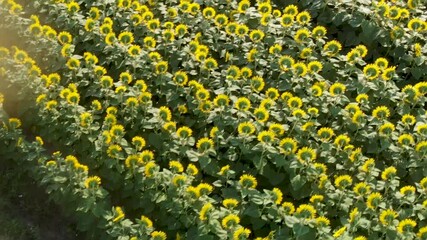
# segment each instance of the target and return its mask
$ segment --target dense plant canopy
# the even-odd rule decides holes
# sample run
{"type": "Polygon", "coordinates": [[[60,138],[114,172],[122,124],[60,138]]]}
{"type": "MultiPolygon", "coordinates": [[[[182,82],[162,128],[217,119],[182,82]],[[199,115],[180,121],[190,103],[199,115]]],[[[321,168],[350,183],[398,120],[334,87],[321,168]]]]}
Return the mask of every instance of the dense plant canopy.
{"type": "Polygon", "coordinates": [[[216,0],[196,1],[115,0],[95,1],[34,0],[20,4],[11,0],[0,0],[1,27],[14,30],[23,42],[20,46],[0,47],[0,72],[5,109],[13,117],[2,116],[0,155],[15,159],[40,183],[58,204],[67,207],[82,230],[94,239],[275,239],[427,239],[427,146],[426,75],[427,29],[426,1],[307,1],[281,2],[279,7],[269,0],[247,1],[216,0]],[[21,125],[36,138],[25,135],[21,125]]]}

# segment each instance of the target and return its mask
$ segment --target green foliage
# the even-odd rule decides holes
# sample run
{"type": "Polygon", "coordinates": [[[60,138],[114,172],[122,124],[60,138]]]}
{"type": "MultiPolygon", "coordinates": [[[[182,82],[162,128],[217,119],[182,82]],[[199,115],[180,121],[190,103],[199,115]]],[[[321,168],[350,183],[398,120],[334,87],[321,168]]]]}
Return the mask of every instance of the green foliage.
{"type": "Polygon", "coordinates": [[[249,1],[205,1],[202,5],[185,1],[102,1],[36,1],[24,7],[37,14],[47,13],[44,17],[32,16],[28,20],[17,3],[3,3],[0,8],[7,24],[14,23],[19,34],[32,48],[22,49],[15,47],[1,49],[1,72],[10,86],[22,88],[22,94],[32,102],[25,106],[34,113],[31,117],[22,116],[23,122],[32,123],[36,141],[24,141],[18,119],[4,120],[0,136],[6,152],[24,152],[24,160],[34,165],[33,174],[54,200],[69,209],[78,221],[80,230],[92,232],[93,236],[116,239],[163,239],[174,236],[187,239],[243,239],[256,237],[268,239],[364,239],[424,237],[427,199],[426,82],[418,81],[424,78],[426,39],[425,7],[419,2],[337,1],[301,1],[302,9],[292,4],[278,10],[267,1],[260,1],[251,6],[249,1]],[[53,144],[60,152],[45,154],[45,141],[53,144]],[[37,57],[45,53],[42,62],[53,62],[40,69],[37,57]],[[405,16],[392,16],[394,10],[405,16]]]}

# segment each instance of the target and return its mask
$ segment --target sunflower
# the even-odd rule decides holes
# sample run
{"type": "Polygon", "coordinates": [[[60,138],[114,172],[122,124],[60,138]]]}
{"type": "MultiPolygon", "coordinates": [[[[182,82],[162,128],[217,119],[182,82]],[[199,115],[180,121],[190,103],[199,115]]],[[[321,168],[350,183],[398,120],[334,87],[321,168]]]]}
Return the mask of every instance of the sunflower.
{"type": "Polygon", "coordinates": [[[310,38],[311,33],[308,29],[304,28],[300,29],[298,29],[295,34],[294,36],[294,40],[298,43],[302,43],[306,41],[310,38]]]}
{"type": "Polygon", "coordinates": [[[180,138],[184,139],[190,137],[192,135],[192,131],[191,128],[184,126],[179,128],[178,128],[176,132],[177,136],[180,138]]]}
{"type": "Polygon", "coordinates": [[[127,45],[132,44],[133,40],[134,42],[134,37],[132,32],[125,31],[125,32],[120,33],[118,37],[120,43],[124,44],[122,45],[127,45]]]}
{"type": "Polygon", "coordinates": [[[296,16],[298,13],[298,7],[295,5],[288,5],[283,11],[284,14],[289,14],[293,16],[296,16]]]}
{"type": "Polygon", "coordinates": [[[295,74],[300,77],[304,77],[308,72],[308,69],[306,64],[302,62],[298,62],[292,65],[292,69],[293,69],[295,74]]]}
{"type": "Polygon", "coordinates": [[[388,118],[390,115],[390,110],[385,106],[377,106],[372,112],[372,116],[375,118],[380,120],[388,118]]]}
{"type": "Polygon", "coordinates": [[[284,202],[282,205],[283,210],[286,215],[292,215],[295,211],[295,207],[293,203],[289,202],[284,202]]]}
{"type": "Polygon", "coordinates": [[[278,63],[281,69],[281,70],[286,71],[290,69],[291,69],[295,62],[295,61],[291,56],[287,55],[283,55],[278,59],[278,63]]]}
{"type": "Polygon", "coordinates": [[[233,240],[235,240],[248,239],[250,235],[251,231],[249,229],[241,227],[239,227],[235,232],[234,230],[233,236],[233,240]]]}
{"type": "Polygon", "coordinates": [[[299,24],[302,25],[306,25],[310,22],[311,18],[311,16],[309,12],[305,11],[303,11],[296,15],[296,19],[299,24]]]}
{"type": "Polygon", "coordinates": [[[187,33],[188,33],[188,27],[184,24],[180,24],[176,26],[175,29],[175,34],[182,37],[183,36],[187,33]]]}
{"type": "Polygon", "coordinates": [[[380,74],[380,69],[377,65],[373,64],[369,64],[365,66],[363,70],[364,75],[370,80],[373,80],[377,78],[380,74]]]}
{"type": "Polygon", "coordinates": [[[379,205],[382,199],[382,195],[380,193],[376,192],[375,192],[368,195],[366,202],[367,207],[372,209],[376,209],[379,205]]]}
{"type": "Polygon", "coordinates": [[[397,231],[400,233],[412,232],[414,228],[415,228],[417,224],[414,220],[410,219],[405,219],[401,221],[400,221],[397,228],[397,231]]]}
{"type": "Polygon", "coordinates": [[[272,7],[270,3],[268,2],[263,2],[265,3],[260,3],[258,6],[258,12],[262,15],[270,15],[272,11],[272,7]]]}
{"type": "Polygon", "coordinates": [[[381,75],[381,78],[386,81],[390,80],[391,79],[392,79],[395,74],[395,71],[396,67],[394,66],[392,67],[386,68],[381,75]]]}
{"type": "Polygon", "coordinates": [[[220,107],[224,107],[229,105],[230,100],[228,96],[224,94],[219,94],[216,98],[215,96],[214,102],[215,106],[220,107]]]}
{"type": "Polygon", "coordinates": [[[323,50],[326,55],[330,57],[332,57],[338,54],[339,51],[341,51],[342,47],[341,43],[335,40],[332,40],[328,42],[323,46],[323,50]]]}
{"type": "Polygon", "coordinates": [[[239,184],[244,188],[256,188],[257,184],[257,181],[255,177],[249,174],[244,174],[240,177],[239,182],[239,184]]]}
{"type": "Polygon", "coordinates": [[[332,137],[334,135],[334,131],[331,128],[325,127],[318,129],[317,136],[323,141],[329,141],[332,137]]]}
{"type": "Polygon", "coordinates": [[[251,4],[249,0],[243,0],[238,3],[238,7],[237,9],[239,13],[245,13],[248,8],[249,8],[251,4]]]}
{"type": "Polygon", "coordinates": [[[223,206],[228,209],[230,209],[234,208],[239,204],[238,200],[231,198],[226,198],[228,199],[224,199],[222,202],[223,206]]]}
{"type": "Polygon", "coordinates": [[[211,19],[215,17],[216,13],[215,9],[211,7],[205,7],[207,8],[203,9],[202,13],[204,18],[209,19],[211,19]]]}
{"type": "Polygon", "coordinates": [[[317,27],[313,28],[312,32],[312,36],[317,39],[322,38],[326,35],[327,31],[325,27],[321,26],[315,26],[317,27]]]}
{"type": "Polygon", "coordinates": [[[222,225],[224,229],[228,229],[232,228],[240,223],[240,218],[236,215],[232,214],[228,214],[221,222],[221,226],[222,225]]]}
{"type": "Polygon", "coordinates": [[[255,109],[254,111],[254,115],[256,119],[258,122],[262,122],[263,123],[267,121],[269,117],[269,113],[267,109],[263,108],[260,107],[260,108],[255,109]]]}
{"type": "Polygon", "coordinates": [[[275,136],[274,132],[270,131],[261,131],[258,135],[257,137],[258,141],[264,144],[270,144],[274,141],[275,137],[275,136]]]}
{"type": "Polygon", "coordinates": [[[334,183],[337,188],[342,189],[346,188],[347,187],[352,185],[352,180],[351,176],[347,175],[343,175],[336,177],[336,178],[334,183]]]}
{"type": "Polygon", "coordinates": [[[248,136],[254,133],[255,131],[255,125],[250,122],[243,122],[238,125],[238,131],[239,135],[248,136]]]}
{"type": "Polygon", "coordinates": [[[199,101],[205,101],[209,99],[210,98],[210,94],[209,91],[204,88],[203,88],[196,90],[196,99],[199,101]]]}
{"type": "Polygon", "coordinates": [[[398,217],[398,213],[392,209],[388,209],[386,210],[382,210],[379,218],[382,225],[387,226],[391,225],[394,222],[392,221],[398,217]]]}
{"type": "Polygon", "coordinates": [[[219,14],[215,16],[215,23],[218,27],[222,27],[226,25],[227,25],[228,21],[228,17],[224,14],[219,14]]]}
{"type": "Polygon", "coordinates": [[[408,22],[407,27],[411,30],[417,32],[421,32],[426,30],[427,28],[427,23],[424,21],[418,18],[413,18],[408,22]]]}
{"type": "Polygon", "coordinates": [[[309,147],[304,147],[299,150],[298,150],[297,154],[298,160],[302,163],[313,161],[315,161],[317,156],[315,150],[309,147]]]}
{"type": "Polygon", "coordinates": [[[307,219],[311,219],[315,218],[317,210],[316,212],[316,210],[312,205],[308,204],[301,204],[296,210],[295,215],[302,218],[307,219]]]}
{"type": "Polygon", "coordinates": [[[212,139],[205,137],[198,140],[196,145],[197,149],[201,152],[205,152],[210,149],[213,149],[214,147],[214,143],[212,139]]]}
{"type": "Polygon", "coordinates": [[[245,97],[240,97],[240,99],[239,97],[235,103],[235,108],[239,110],[240,111],[245,111],[249,110],[250,106],[251,108],[251,103],[249,99],[245,97]]]}
{"type": "Polygon", "coordinates": [[[414,137],[413,139],[412,135],[408,134],[403,134],[399,136],[398,141],[399,145],[403,146],[407,146],[415,144],[414,143],[414,137]]]}
{"type": "Polygon", "coordinates": [[[170,121],[172,117],[172,116],[171,112],[169,108],[165,106],[163,106],[159,108],[159,113],[158,113],[160,118],[164,121],[170,121]]]}
{"type": "MultiPolygon", "coordinates": [[[[186,72],[181,70],[180,70],[176,72],[175,73],[173,79],[174,82],[179,86],[185,86],[187,84],[188,80],[188,76],[186,72]]],[[[167,68],[167,62],[164,62],[164,65],[166,65],[166,70],[167,68]]],[[[209,91],[207,97],[209,98],[209,91]]],[[[196,96],[197,98],[197,93],[196,96]]]]}
{"type": "Polygon", "coordinates": [[[287,106],[292,109],[300,109],[302,107],[303,103],[301,98],[294,96],[296,97],[290,97],[287,101],[287,106]]]}
{"type": "Polygon", "coordinates": [[[321,71],[323,67],[322,63],[318,61],[312,61],[308,63],[307,68],[308,66],[308,71],[311,73],[317,73],[321,71]]]}
{"type": "Polygon", "coordinates": [[[284,28],[289,27],[293,25],[294,20],[294,16],[289,14],[283,14],[280,19],[280,23],[284,28]]]}
{"type": "MultiPolygon", "coordinates": [[[[168,62],[166,61],[160,61],[155,64],[155,70],[156,74],[164,74],[167,72],[168,68],[168,62]]],[[[187,78],[185,78],[183,73],[182,76],[184,77],[177,77],[177,72],[174,77],[173,79],[176,84],[180,86],[184,86],[187,82],[185,80],[189,81],[188,80],[188,76],[187,78]],[[179,82],[180,81],[182,82],[179,82]]],[[[182,73],[178,74],[178,75],[182,75],[180,74],[182,73]]]]}
{"type": "Polygon", "coordinates": [[[255,43],[259,42],[263,39],[265,35],[264,32],[258,29],[254,30],[253,29],[249,35],[251,40],[255,43]]]}
{"type": "Polygon", "coordinates": [[[364,196],[369,193],[370,189],[370,187],[367,183],[363,182],[359,182],[361,183],[357,183],[353,189],[354,193],[356,193],[356,195],[360,196],[364,196]]]}

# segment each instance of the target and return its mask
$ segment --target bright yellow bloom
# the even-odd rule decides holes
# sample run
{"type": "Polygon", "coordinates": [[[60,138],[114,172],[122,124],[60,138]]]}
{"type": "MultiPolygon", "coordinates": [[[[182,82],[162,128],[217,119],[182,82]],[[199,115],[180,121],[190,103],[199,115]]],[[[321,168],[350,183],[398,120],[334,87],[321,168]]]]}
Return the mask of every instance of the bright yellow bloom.
{"type": "Polygon", "coordinates": [[[190,164],[187,166],[186,173],[193,176],[197,175],[199,171],[197,167],[193,164],[190,164]]]}
{"type": "Polygon", "coordinates": [[[321,217],[318,217],[314,220],[316,220],[316,225],[320,227],[325,227],[330,225],[330,220],[327,218],[323,216],[319,216],[321,217]]]}
{"type": "Polygon", "coordinates": [[[237,229],[233,234],[233,240],[241,240],[242,238],[247,239],[249,236],[251,232],[250,230],[246,228],[241,227],[237,229]]]}
{"type": "Polygon", "coordinates": [[[262,41],[263,37],[264,39],[265,33],[258,29],[251,31],[250,35],[250,39],[254,42],[256,43],[262,41]]]}
{"type": "Polygon", "coordinates": [[[282,152],[287,154],[291,153],[295,153],[297,149],[297,142],[292,138],[284,138],[286,139],[282,139],[279,144],[281,151],[282,152]]]}
{"type": "Polygon", "coordinates": [[[297,22],[302,25],[306,25],[310,22],[311,18],[311,16],[309,12],[307,11],[302,11],[304,12],[300,12],[296,17],[297,22]]]}
{"type": "Polygon", "coordinates": [[[375,192],[368,195],[366,204],[368,208],[375,209],[380,204],[382,197],[381,193],[375,192]]]}
{"type": "Polygon", "coordinates": [[[275,136],[274,132],[270,131],[261,131],[258,135],[257,137],[258,141],[264,144],[270,144],[274,141],[275,137],[275,136]]]}
{"type": "Polygon", "coordinates": [[[151,239],[154,240],[166,240],[167,238],[167,237],[166,233],[165,233],[161,231],[154,231],[149,235],[151,235],[151,239]]]}
{"type": "Polygon", "coordinates": [[[295,212],[295,208],[293,203],[289,202],[284,202],[282,205],[282,207],[286,215],[291,215],[295,212]]]}
{"type": "Polygon", "coordinates": [[[413,145],[414,143],[414,137],[413,139],[412,135],[408,134],[403,134],[399,136],[398,141],[399,144],[405,146],[413,145]]]}
{"type": "Polygon", "coordinates": [[[263,108],[260,107],[260,108],[255,109],[254,111],[254,115],[257,121],[260,122],[265,122],[267,121],[269,117],[269,113],[267,109],[263,108]]]}
{"type": "Polygon", "coordinates": [[[322,195],[316,195],[318,194],[311,196],[310,198],[310,202],[314,204],[321,202],[324,200],[324,196],[322,195]]]}
{"type": "Polygon", "coordinates": [[[335,182],[335,186],[340,189],[343,189],[347,187],[352,185],[352,180],[351,176],[347,175],[341,175],[336,178],[334,184],[335,182]]]}
{"type": "Polygon", "coordinates": [[[97,188],[101,183],[101,179],[97,176],[91,176],[93,177],[89,177],[85,180],[84,184],[87,189],[92,188],[97,188]]]}
{"type": "Polygon", "coordinates": [[[283,194],[281,190],[277,188],[273,188],[272,193],[274,193],[274,201],[278,206],[281,203],[283,198],[283,194]]]}
{"type": "Polygon", "coordinates": [[[335,40],[331,40],[324,45],[323,50],[327,56],[333,57],[334,56],[340,51],[341,51],[342,47],[341,43],[335,40]]]}
{"type": "Polygon", "coordinates": [[[239,97],[235,103],[235,108],[241,111],[245,111],[249,110],[250,106],[251,108],[251,103],[249,99],[245,97],[240,97],[240,99],[239,97]]]}
{"type": "Polygon", "coordinates": [[[317,27],[313,28],[312,32],[312,36],[316,38],[321,38],[325,36],[327,32],[326,28],[322,26],[315,26],[317,27]]]}
{"type": "Polygon", "coordinates": [[[122,208],[117,206],[116,208],[115,206],[114,216],[116,217],[111,221],[116,222],[117,222],[121,220],[125,217],[125,215],[122,209],[122,208]]]}
{"type": "Polygon", "coordinates": [[[142,224],[144,225],[144,227],[148,228],[152,228],[153,226],[153,222],[147,217],[143,215],[142,215],[140,219],[142,224]]]}
{"type": "Polygon", "coordinates": [[[132,138],[132,143],[136,148],[137,150],[141,150],[146,144],[146,142],[143,137],[138,136],[136,136],[132,138]]]}
{"type": "Polygon", "coordinates": [[[221,223],[224,229],[228,229],[233,227],[239,224],[240,222],[240,218],[236,215],[232,214],[228,214],[221,222],[221,223]]]}
{"type": "Polygon", "coordinates": [[[239,204],[238,200],[230,198],[226,199],[224,199],[222,203],[224,207],[228,208],[229,209],[234,208],[239,204]]]}
{"type": "Polygon", "coordinates": [[[347,228],[345,225],[344,227],[342,227],[336,231],[334,232],[333,237],[336,238],[340,237],[341,236],[346,232],[347,228]]]}
{"type": "Polygon", "coordinates": [[[395,129],[395,128],[394,124],[393,124],[389,122],[382,124],[379,129],[379,131],[380,135],[387,136],[391,134],[395,129]]]}
{"type": "Polygon", "coordinates": [[[302,43],[306,41],[310,38],[311,34],[311,33],[308,29],[304,28],[302,28],[297,30],[294,36],[294,40],[298,43],[302,43]]]}
{"type": "Polygon", "coordinates": [[[240,178],[239,182],[242,187],[245,188],[256,188],[257,184],[257,181],[255,177],[249,174],[243,174],[240,178]]]}
{"type": "Polygon", "coordinates": [[[367,183],[363,182],[359,182],[361,183],[356,184],[354,188],[353,189],[353,190],[356,194],[360,196],[364,196],[369,193],[370,189],[370,187],[367,183]]]}
{"type": "Polygon", "coordinates": [[[350,143],[350,138],[346,135],[343,134],[339,135],[335,138],[334,143],[337,147],[342,148],[346,146],[350,143]]]}
{"type": "Polygon", "coordinates": [[[380,67],[374,64],[369,64],[365,66],[363,70],[364,75],[370,80],[373,80],[377,78],[380,74],[380,67]]]}
{"type": "Polygon", "coordinates": [[[315,161],[317,156],[316,153],[317,152],[313,149],[308,147],[304,147],[299,150],[298,151],[297,155],[298,159],[301,163],[307,163],[305,162],[315,161]]]}
{"type": "Polygon", "coordinates": [[[172,172],[176,172],[180,173],[183,172],[184,169],[181,163],[178,161],[172,160],[174,161],[169,161],[169,166],[170,170],[174,171],[172,172]]]}
{"type": "Polygon", "coordinates": [[[344,84],[336,82],[337,83],[335,83],[329,88],[329,92],[331,95],[332,96],[342,95],[345,91],[346,90],[346,86],[344,84]]]}
{"type": "Polygon", "coordinates": [[[212,139],[205,137],[198,140],[196,146],[198,150],[202,152],[206,152],[207,150],[215,148],[214,147],[214,143],[212,139]]]}
{"type": "Polygon", "coordinates": [[[415,188],[414,186],[405,186],[401,188],[399,192],[403,195],[406,196],[412,195],[415,194],[416,189],[415,188]]]}
{"type": "Polygon", "coordinates": [[[154,161],[152,161],[148,162],[145,166],[145,170],[144,171],[145,175],[147,178],[151,178],[153,176],[156,165],[157,166],[154,161]]]}
{"type": "Polygon", "coordinates": [[[381,120],[381,119],[385,119],[389,117],[390,116],[390,112],[388,108],[385,106],[379,106],[372,111],[372,115],[373,117],[381,120]]]}
{"type": "Polygon", "coordinates": [[[185,175],[177,175],[172,178],[172,182],[175,187],[179,187],[182,186],[185,182],[187,178],[185,175]]]}
{"type": "Polygon", "coordinates": [[[324,128],[319,129],[317,133],[318,137],[323,141],[329,141],[332,137],[334,135],[334,131],[330,128],[326,127],[322,127],[324,128]]]}
{"type": "Polygon", "coordinates": [[[417,234],[417,236],[418,238],[423,240],[427,239],[427,226],[420,228],[417,234]]]}
{"type": "Polygon", "coordinates": [[[171,121],[172,116],[171,113],[170,109],[168,107],[164,106],[163,106],[159,108],[159,117],[164,121],[171,121]]]}
{"type": "Polygon", "coordinates": [[[409,232],[413,230],[417,224],[414,220],[410,219],[405,219],[401,221],[400,221],[398,225],[397,230],[400,233],[409,232]]]}
{"type": "Polygon", "coordinates": [[[185,139],[186,138],[190,137],[192,134],[192,130],[188,127],[185,126],[178,128],[177,132],[176,132],[178,137],[181,138],[185,139]]]}
{"type": "Polygon", "coordinates": [[[135,166],[139,165],[143,163],[142,159],[139,155],[131,154],[133,155],[129,155],[126,159],[125,162],[125,166],[128,168],[133,168],[135,166]]]}
{"type": "Polygon", "coordinates": [[[200,211],[199,215],[199,219],[203,221],[207,220],[208,214],[208,213],[213,207],[214,206],[210,203],[205,203],[207,204],[204,204],[200,211]]]}
{"type": "Polygon", "coordinates": [[[296,216],[297,214],[299,218],[300,217],[307,219],[311,219],[315,218],[316,213],[316,209],[311,205],[307,204],[303,204],[299,206],[296,211],[296,216]]]}

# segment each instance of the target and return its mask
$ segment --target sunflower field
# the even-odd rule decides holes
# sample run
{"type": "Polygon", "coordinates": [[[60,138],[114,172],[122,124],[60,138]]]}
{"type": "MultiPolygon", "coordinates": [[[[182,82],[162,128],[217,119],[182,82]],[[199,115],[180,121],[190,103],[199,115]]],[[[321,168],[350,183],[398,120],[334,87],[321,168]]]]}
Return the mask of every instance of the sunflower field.
{"type": "Polygon", "coordinates": [[[189,0],[0,0],[0,28],[17,36],[16,45],[0,46],[0,157],[14,162],[46,191],[54,202],[65,209],[88,239],[153,240],[180,239],[356,239],[427,239],[427,0],[313,0],[309,1],[189,0]]]}

